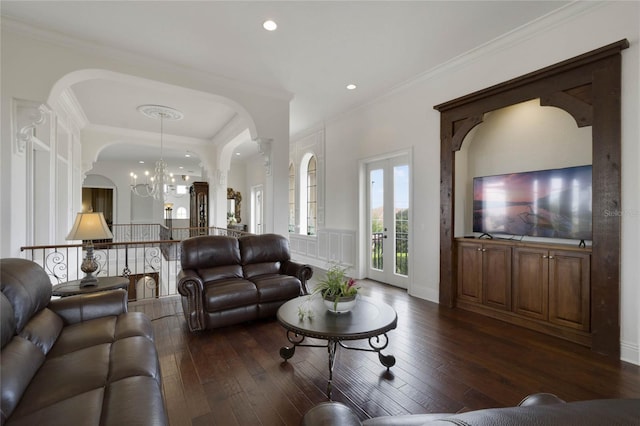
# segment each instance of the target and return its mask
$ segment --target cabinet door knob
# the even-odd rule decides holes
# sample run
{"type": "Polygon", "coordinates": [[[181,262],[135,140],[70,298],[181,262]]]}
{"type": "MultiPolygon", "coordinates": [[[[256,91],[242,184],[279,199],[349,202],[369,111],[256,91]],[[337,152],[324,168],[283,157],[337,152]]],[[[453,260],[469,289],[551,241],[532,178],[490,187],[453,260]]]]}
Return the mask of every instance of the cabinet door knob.
{"type": "Polygon", "coordinates": [[[482,248],[477,248],[477,251],[482,251],[482,248]]]}
{"type": "Polygon", "coordinates": [[[486,249],[484,248],[483,247],[482,252],[486,252],[486,249]]]}
{"type": "Polygon", "coordinates": [[[547,255],[543,255],[542,258],[545,259],[549,257],[547,255]]]}
{"type": "Polygon", "coordinates": [[[551,259],[554,259],[554,256],[551,255],[547,258],[551,259]]]}

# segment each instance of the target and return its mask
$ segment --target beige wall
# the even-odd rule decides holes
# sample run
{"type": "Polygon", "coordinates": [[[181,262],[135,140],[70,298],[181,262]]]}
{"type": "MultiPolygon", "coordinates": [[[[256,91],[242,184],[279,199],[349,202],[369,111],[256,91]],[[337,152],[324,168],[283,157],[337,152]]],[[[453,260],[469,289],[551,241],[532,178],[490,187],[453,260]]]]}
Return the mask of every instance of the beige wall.
{"type": "Polygon", "coordinates": [[[563,110],[553,107],[539,107],[539,100],[533,100],[485,114],[483,123],[474,128],[467,136],[460,151],[456,155],[456,212],[456,222],[455,236],[462,236],[472,233],[472,210],[473,194],[472,181],[474,177],[518,172],[550,169],[592,164],[591,127],[578,128],[573,118],[563,110]]]}

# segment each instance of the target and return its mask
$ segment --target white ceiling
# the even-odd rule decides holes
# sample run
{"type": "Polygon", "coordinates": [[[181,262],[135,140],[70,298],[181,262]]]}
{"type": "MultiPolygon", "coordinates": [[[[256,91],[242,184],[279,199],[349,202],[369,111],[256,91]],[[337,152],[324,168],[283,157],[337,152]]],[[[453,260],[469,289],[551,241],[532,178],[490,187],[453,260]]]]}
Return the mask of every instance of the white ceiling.
{"type": "MultiPolygon", "coordinates": [[[[109,47],[262,88],[291,93],[290,132],[292,136],[372,100],[439,65],[566,5],[564,1],[299,1],[82,1],[4,1],[0,2],[0,11],[4,17],[85,41],[100,47],[109,47]],[[273,32],[266,32],[261,26],[265,19],[275,19],[279,28],[273,32]],[[357,89],[350,91],[344,87],[349,83],[357,84],[357,89]]],[[[154,132],[158,131],[159,123],[136,112],[137,105],[154,103],[169,106],[184,112],[184,120],[167,123],[165,133],[209,141],[235,114],[226,106],[192,98],[180,93],[158,93],[149,89],[111,81],[94,80],[73,85],[72,90],[91,125],[154,132]]],[[[101,152],[101,159],[132,155],[131,149],[113,149],[101,152]]],[[[256,144],[249,144],[246,156],[255,153],[256,144]]],[[[181,151],[169,155],[185,156],[181,151]]]]}

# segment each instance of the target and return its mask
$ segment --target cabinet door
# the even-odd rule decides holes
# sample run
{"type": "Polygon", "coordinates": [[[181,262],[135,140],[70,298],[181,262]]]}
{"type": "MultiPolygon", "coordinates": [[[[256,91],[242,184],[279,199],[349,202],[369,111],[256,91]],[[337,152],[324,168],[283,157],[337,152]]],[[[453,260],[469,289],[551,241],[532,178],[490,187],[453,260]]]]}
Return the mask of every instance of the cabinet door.
{"type": "Polygon", "coordinates": [[[480,303],[482,291],[482,245],[471,243],[458,243],[458,283],[457,294],[459,299],[480,303]]]}
{"type": "Polygon", "coordinates": [[[590,255],[586,253],[579,253],[564,251],[554,250],[549,253],[549,321],[556,324],[581,330],[589,331],[590,327],[590,255]]]}
{"type": "Polygon", "coordinates": [[[521,315],[542,320],[548,320],[548,251],[545,249],[527,248],[514,248],[513,265],[514,271],[513,294],[513,311],[521,315]]]}
{"type": "Polygon", "coordinates": [[[511,310],[511,287],[512,283],[511,274],[511,247],[499,245],[488,245],[483,245],[482,252],[483,274],[482,284],[483,294],[483,304],[496,308],[506,310],[511,310]]]}

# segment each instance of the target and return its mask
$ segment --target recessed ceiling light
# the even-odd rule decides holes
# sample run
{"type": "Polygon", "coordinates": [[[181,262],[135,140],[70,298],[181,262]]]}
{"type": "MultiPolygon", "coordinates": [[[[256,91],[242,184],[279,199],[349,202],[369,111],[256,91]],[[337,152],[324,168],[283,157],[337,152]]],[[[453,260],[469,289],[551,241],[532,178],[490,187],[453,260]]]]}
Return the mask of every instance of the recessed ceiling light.
{"type": "Polygon", "coordinates": [[[183,166],[179,166],[179,169],[184,169],[184,167],[183,166]]]}
{"type": "Polygon", "coordinates": [[[186,156],[184,157],[190,158],[191,156],[192,155],[188,153],[184,155],[186,156]]]}
{"type": "Polygon", "coordinates": [[[144,164],[144,161],[140,160],[139,163],[140,164],[144,164]]]}
{"type": "Polygon", "coordinates": [[[235,154],[236,156],[240,156],[241,155],[240,152],[236,152],[235,154]]]}
{"type": "Polygon", "coordinates": [[[345,87],[349,90],[353,90],[356,89],[357,86],[354,84],[349,84],[345,87]]]}
{"type": "Polygon", "coordinates": [[[263,23],[263,28],[268,31],[275,31],[277,28],[277,24],[272,20],[268,20],[263,23]]]}

